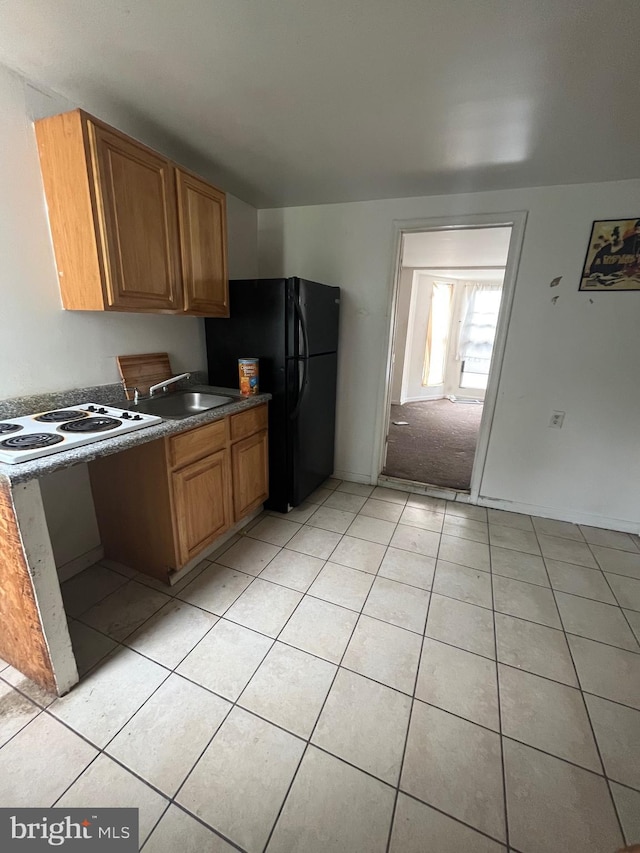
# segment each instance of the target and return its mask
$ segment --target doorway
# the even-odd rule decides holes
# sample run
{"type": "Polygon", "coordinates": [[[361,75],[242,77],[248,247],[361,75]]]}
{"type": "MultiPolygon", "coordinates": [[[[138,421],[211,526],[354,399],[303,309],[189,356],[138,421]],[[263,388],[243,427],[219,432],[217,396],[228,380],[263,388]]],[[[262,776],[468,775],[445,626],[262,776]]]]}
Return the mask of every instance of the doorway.
{"type": "Polygon", "coordinates": [[[399,251],[394,298],[382,452],[378,475],[381,480],[422,489],[444,489],[477,497],[485,457],[503,351],[525,214],[510,214],[511,221],[491,222],[489,217],[469,217],[468,228],[462,223],[405,228],[399,223],[399,251]]]}

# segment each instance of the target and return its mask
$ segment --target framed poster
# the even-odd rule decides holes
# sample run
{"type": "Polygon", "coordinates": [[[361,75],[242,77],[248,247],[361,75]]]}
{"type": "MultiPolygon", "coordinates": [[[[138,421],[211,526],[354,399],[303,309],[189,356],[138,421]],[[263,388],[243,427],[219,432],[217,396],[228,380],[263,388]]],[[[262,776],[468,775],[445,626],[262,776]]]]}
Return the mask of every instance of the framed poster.
{"type": "Polygon", "coordinates": [[[579,289],[583,291],[629,291],[640,290],[640,219],[630,219],[594,221],[579,289]]]}

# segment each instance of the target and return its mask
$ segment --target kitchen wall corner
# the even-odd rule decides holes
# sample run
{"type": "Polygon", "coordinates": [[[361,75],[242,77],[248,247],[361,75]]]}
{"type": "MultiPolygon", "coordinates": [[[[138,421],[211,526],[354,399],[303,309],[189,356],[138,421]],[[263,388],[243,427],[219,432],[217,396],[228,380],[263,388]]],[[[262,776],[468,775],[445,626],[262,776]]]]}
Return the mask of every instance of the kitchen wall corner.
{"type": "MultiPolygon", "coordinates": [[[[80,106],[153,147],[179,159],[183,164],[213,181],[214,176],[202,173],[203,157],[194,155],[191,161],[157,128],[150,128],[106,99],[78,105],[54,93],[44,91],[0,65],[0,198],[0,292],[2,296],[2,333],[0,337],[0,399],[118,382],[116,354],[162,351],[169,352],[174,370],[206,370],[204,324],[201,318],[91,312],[66,312],[62,310],[32,120],[80,106]]],[[[86,466],[81,466],[65,476],[53,478],[42,487],[57,565],[69,562],[99,546],[86,466]]],[[[227,196],[229,269],[230,277],[251,277],[257,274],[257,210],[234,196],[227,196]]]]}

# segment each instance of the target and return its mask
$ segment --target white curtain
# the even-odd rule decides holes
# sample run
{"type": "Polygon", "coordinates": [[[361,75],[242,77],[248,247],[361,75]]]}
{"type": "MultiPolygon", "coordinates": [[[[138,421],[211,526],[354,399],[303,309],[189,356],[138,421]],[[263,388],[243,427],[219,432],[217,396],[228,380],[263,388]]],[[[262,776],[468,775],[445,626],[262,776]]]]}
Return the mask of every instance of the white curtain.
{"type": "Polygon", "coordinates": [[[470,282],[465,287],[465,305],[463,311],[458,340],[457,359],[467,362],[471,362],[480,368],[486,361],[486,372],[491,358],[495,337],[502,290],[502,285],[493,283],[478,283],[470,282]]]}

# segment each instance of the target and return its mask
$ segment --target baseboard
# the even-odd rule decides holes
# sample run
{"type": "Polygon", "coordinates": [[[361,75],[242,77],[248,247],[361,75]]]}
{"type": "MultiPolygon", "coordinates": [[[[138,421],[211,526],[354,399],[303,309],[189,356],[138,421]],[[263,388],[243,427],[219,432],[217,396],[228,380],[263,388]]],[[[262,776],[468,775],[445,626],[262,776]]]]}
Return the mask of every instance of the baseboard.
{"type": "Polygon", "coordinates": [[[429,397],[418,396],[412,397],[407,397],[402,399],[400,404],[403,405],[406,403],[419,402],[429,402],[441,400],[446,399],[444,395],[441,395],[436,397],[431,396],[429,397]]]}
{"type": "Polygon", "coordinates": [[[361,484],[371,485],[371,479],[370,475],[362,475],[346,471],[336,470],[332,476],[337,479],[338,479],[361,484]]]}
{"type": "MultiPolygon", "coordinates": [[[[622,519],[607,517],[553,507],[534,505],[485,496],[479,496],[476,503],[480,506],[519,513],[617,531],[640,535],[640,522],[634,522],[622,519]]],[[[471,503],[469,493],[392,477],[380,473],[375,484],[403,491],[464,503],[471,503]]],[[[367,476],[344,471],[336,471],[333,477],[351,482],[366,484],[372,484],[372,478],[367,476]]]]}
{"type": "Polygon", "coordinates": [[[389,487],[402,491],[409,492],[446,500],[469,503],[469,493],[465,491],[457,491],[449,488],[426,484],[386,475],[380,473],[377,485],[389,487]]]}
{"type": "Polygon", "coordinates": [[[640,534],[640,523],[622,519],[606,517],[583,512],[545,506],[533,505],[484,496],[479,496],[477,502],[479,506],[521,513],[546,518],[635,534],[640,534]]]}
{"type": "Polygon", "coordinates": [[[445,398],[454,403],[458,403],[475,404],[480,405],[484,404],[484,398],[472,397],[468,397],[449,395],[445,398]]]}
{"type": "Polygon", "coordinates": [[[80,573],[90,566],[98,562],[104,558],[104,550],[101,544],[87,552],[57,568],[58,577],[61,583],[80,573]]]}

